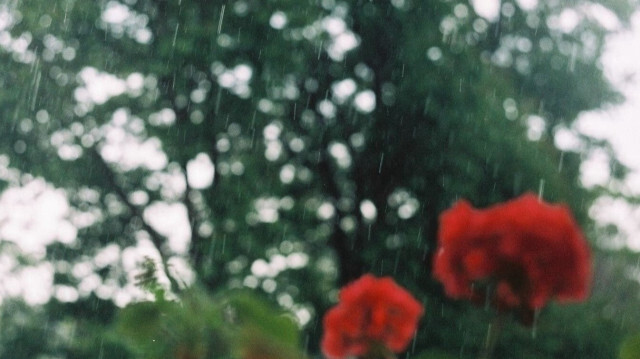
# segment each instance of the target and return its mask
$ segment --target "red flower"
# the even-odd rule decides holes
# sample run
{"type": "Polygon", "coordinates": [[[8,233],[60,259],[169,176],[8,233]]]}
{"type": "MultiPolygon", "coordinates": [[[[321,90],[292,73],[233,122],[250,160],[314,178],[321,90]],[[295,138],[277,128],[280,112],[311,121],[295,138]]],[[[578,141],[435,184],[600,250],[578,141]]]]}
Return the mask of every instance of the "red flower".
{"type": "Polygon", "coordinates": [[[460,201],[441,215],[437,251],[434,264],[434,275],[444,286],[446,293],[453,298],[465,298],[477,301],[491,300],[492,304],[500,310],[517,309],[526,314],[541,308],[552,298],[562,302],[582,300],[587,297],[590,278],[590,256],[588,247],[568,208],[563,205],[551,205],[543,202],[532,194],[526,194],[519,198],[481,211],[474,209],[465,201],[460,201]]]}
{"type": "Polygon", "coordinates": [[[322,341],[322,349],[326,356],[333,358],[343,358],[349,356],[361,356],[367,354],[371,349],[382,345],[395,352],[400,352],[404,350],[414,335],[418,320],[423,312],[423,307],[411,294],[397,284],[390,277],[378,278],[368,274],[342,288],[339,297],[339,304],[328,311],[324,318],[324,335],[322,341]]]}

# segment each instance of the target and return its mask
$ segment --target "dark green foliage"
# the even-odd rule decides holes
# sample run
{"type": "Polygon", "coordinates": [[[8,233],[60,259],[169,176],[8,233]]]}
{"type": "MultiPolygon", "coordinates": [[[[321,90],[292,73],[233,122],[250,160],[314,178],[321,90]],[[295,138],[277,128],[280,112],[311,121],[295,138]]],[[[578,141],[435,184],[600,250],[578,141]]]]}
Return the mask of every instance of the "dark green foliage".
{"type": "Polygon", "coordinates": [[[161,298],[153,302],[143,302],[129,305],[120,312],[117,322],[117,331],[139,354],[143,358],[211,358],[216,357],[248,358],[256,356],[287,358],[300,358],[298,329],[291,317],[283,315],[253,296],[243,292],[224,292],[212,297],[198,290],[192,289],[180,296],[180,301],[167,301],[161,298]]]}

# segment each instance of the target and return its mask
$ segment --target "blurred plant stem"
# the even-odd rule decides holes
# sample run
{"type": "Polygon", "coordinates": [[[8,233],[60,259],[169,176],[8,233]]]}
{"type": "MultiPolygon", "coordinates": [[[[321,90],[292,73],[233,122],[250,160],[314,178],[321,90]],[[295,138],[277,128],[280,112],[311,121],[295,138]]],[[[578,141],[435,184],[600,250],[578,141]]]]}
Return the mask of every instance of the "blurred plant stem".
{"type": "Polygon", "coordinates": [[[388,348],[386,346],[379,343],[374,343],[370,348],[368,352],[361,359],[397,359],[396,355],[388,348]]]}

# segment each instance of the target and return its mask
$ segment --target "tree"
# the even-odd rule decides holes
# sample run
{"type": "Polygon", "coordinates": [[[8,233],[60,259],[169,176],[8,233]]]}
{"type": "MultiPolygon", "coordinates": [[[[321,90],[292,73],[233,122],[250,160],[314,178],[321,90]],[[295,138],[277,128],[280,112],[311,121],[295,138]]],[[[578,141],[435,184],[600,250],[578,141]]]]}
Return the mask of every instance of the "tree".
{"type": "MultiPolygon", "coordinates": [[[[133,287],[133,274],[123,271],[127,248],[151,244],[173,292],[189,281],[189,270],[177,271],[186,262],[199,282],[211,290],[244,286],[261,289],[273,300],[295,313],[310,335],[310,348],[315,351],[319,334],[317,320],[331,302],[336,288],[367,272],[392,276],[427,302],[426,332],[418,336],[418,347],[435,347],[469,356],[482,343],[485,327],[471,318],[486,316],[445,299],[430,274],[439,213],[459,197],[469,198],[477,207],[495,203],[532,190],[550,201],[566,201],[584,224],[592,195],[578,185],[580,153],[559,151],[554,145],[554,131],[569,126],[579,112],[619,99],[604,79],[597,62],[607,32],[590,7],[600,6],[625,23],[632,5],[624,1],[541,3],[531,9],[503,0],[499,17],[492,22],[479,16],[466,2],[370,1],[252,1],[139,0],[88,2],[61,0],[6,4],[3,12],[7,22],[3,43],[2,114],[0,150],[20,174],[6,178],[5,185],[16,186],[40,178],[63,190],[76,217],[77,238],[72,246],[57,242],[48,245],[46,260],[56,264],[55,284],[79,289],[80,297],[66,305],[69,315],[93,302],[108,306],[118,287],[133,287]],[[161,215],[171,207],[182,220],[188,249],[181,248],[161,215]],[[559,19],[566,11],[580,19],[573,28],[563,27],[559,19]],[[114,252],[117,259],[105,265],[97,254],[114,252]],[[68,268],[88,266],[92,273],[79,276],[68,268]],[[84,282],[91,275],[95,289],[84,282]],[[441,307],[443,315],[429,314],[441,307]]],[[[618,343],[584,340],[578,327],[565,334],[577,342],[571,349],[562,349],[552,340],[563,324],[546,322],[548,333],[540,350],[516,327],[508,351],[531,352],[530,356],[609,357],[618,343]]],[[[603,319],[586,305],[573,319],[601,324],[603,319]]],[[[572,311],[551,309],[549,316],[572,316],[572,311]]],[[[109,321],[110,311],[98,320],[109,321]]]]}

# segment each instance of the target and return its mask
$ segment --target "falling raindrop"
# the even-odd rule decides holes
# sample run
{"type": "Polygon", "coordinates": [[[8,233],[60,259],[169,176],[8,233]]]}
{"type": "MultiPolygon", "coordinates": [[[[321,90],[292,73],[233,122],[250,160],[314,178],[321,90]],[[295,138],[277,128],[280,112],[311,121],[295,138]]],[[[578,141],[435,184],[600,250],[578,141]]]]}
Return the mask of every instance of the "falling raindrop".
{"type": "Polygon", "coordinates": [[[533,322],[531,326],[531,335],[532,339],[536,339],[537,335],[537,326],[538,320],[540,313],[540,309],[535,309],[534,312],[533,322]]]}
{"type": "Polygon", "coordinates": [[[577,59],[578,51],[578,44],[576,43],[574,43],[571,50],[571,54],[569,64],[569,70],[570,72],[574,72],[577,59]]]}
{"type": "Polygon", "coordinates": [[[560,158],[558,166],[558,172],[562,172],[563,167],[564,157],[565,152],[563,150],[560,155],[560,158]]]}
{"type": "Polygon", "coordinates": [[[222,5],[220,14],[220,18],[218,23],[217,34],[220,34],[221,32],[223,22],[225,11],[225,9],[226,5],[222,5]]]}
{"type": "Polygon", "coordinates": [[[33,111],[34,111],[39,90],[41,78],[41,70],[36,73],[34,84],[34,89],[32,94],[31,109],[33,111]]]}
{"type": "Polygon", "coordinates": [[[323,46],[323,41],[320,41],[318,48],[317,59],[320,60],[323,46]]]}
{"type": "Polygon", "coordinates": [[[180,24],[178,23],[175,28],[172,44],[172,47],[175,48],[176,44],[177,38],[179,27],[180,24]]]}

